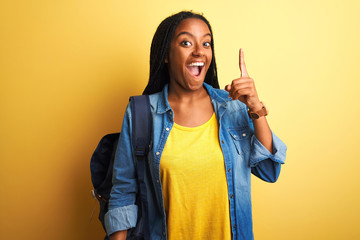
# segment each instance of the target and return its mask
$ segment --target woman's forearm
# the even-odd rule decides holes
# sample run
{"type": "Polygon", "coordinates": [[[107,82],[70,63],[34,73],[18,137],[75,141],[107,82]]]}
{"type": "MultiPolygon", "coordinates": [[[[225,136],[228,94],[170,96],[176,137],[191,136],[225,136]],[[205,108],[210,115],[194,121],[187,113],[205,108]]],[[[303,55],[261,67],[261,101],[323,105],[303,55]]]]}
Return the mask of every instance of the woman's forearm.
{"type": "Polygon", "coordinates": [[[268,124],[265,116],[263,116],[261,117],[253,120],[254,125],[255,133],[256,138],[261,142],[263,146],[267,148],[269,151],[269,152],[273,154],[272,135],[270,128],[268,124]]]}
{"type": "Polygon", "coordinates": [[[127,230],[122,230],[124,231],[119,231],[114,233],[110,235],[110,240],[126,240],[127,232],[127,230]]]}

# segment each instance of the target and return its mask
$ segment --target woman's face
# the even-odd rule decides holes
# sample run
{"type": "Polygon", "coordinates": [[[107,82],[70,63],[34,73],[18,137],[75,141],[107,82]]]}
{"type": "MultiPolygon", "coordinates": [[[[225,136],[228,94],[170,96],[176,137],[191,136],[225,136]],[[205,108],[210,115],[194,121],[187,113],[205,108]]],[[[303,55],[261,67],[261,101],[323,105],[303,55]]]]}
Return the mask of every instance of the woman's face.
{"type": "Polygon", "coordinates": [[[180,23],[176,29],[170,45],[168,55],[165,61],[168,67],[170,78],[170,85],[177,88],[179,87],[187,91],[193,91],[202,87],[204,80],[212,59],[211,38],[211,34],[207,24],[200,19],[196,18],[187,18],[180,23]]]}

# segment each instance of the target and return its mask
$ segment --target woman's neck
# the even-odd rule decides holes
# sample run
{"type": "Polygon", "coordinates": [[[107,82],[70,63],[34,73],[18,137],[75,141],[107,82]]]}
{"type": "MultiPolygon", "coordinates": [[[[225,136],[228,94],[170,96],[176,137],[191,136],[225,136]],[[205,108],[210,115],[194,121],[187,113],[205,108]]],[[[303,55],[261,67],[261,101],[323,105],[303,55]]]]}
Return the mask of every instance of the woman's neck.
{"type": "Polygon", "coordinates": [[[168,99],[170,106],[174,112],[174,121],[178,124],[182,126],[190,127],[194,127],[199,126],[208,121],[214,112],[210,97],[204,87],[199,88],[198,90],[192,91],[182,91],[175,88],[171,88],[171,85],[169,85],[168,95],[168,99]]]}

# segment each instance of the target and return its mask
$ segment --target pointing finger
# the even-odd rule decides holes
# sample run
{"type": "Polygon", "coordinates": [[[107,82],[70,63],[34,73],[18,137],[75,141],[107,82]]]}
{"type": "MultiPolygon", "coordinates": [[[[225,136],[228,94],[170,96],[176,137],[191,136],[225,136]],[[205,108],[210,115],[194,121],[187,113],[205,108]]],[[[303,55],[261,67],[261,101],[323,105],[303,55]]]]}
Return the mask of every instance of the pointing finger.
{"type": "Polygon", "coordinates": [[[240,48],[239,55],[239,66],[241,73],[241,77],[249,77],[249,75],[248,75],[244,59],[244,53],[242,49],[243,48],[240,48]]]}

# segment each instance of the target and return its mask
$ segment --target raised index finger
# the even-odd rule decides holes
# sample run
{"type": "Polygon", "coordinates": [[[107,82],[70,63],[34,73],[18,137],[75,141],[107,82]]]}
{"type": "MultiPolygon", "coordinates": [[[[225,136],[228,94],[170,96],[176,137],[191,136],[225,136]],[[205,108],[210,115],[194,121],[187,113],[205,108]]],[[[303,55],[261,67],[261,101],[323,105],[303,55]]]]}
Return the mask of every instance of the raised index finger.
{"type": "Polygon", "coordinates": [[[241,77],[249,77],[249,75],[248,75],[244,59],[244,53],[242,49],[243,48],[240,48],[239,55],[239,66],[241,73],[241,77]]]}

